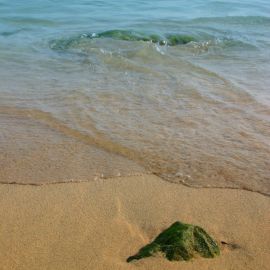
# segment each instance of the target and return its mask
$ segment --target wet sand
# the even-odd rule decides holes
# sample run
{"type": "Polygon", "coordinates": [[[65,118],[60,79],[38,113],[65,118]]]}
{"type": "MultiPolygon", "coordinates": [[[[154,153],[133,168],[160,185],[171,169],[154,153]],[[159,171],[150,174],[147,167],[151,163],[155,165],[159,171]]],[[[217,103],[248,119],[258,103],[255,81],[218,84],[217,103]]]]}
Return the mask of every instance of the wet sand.
{"type": "Polygon", "coordinates": [[[133,177],[121,177],[82,183],[53,184],[41,186],[18,185],[4,184],[0,185],[0,270],[63,269],[170,269],[269,269],[270,261],[269,253],[270,241],[270,216],[269,211],[270,203],[269,198],[258,193],[240,190],[220,189],[195,189],[166,182],[155,176],[149,175],[144,175],[133,177]],[[150,241],[162,230],[176,220],[199,225],[206,229],[218,242],[225,241],[233,246],[221,246],[222,252],[220,257],[213,259],[197,259],[190,262],[170,262],[163,258],[150,258],[128,264],[125,258],[137,252],[139,248],[150,241]]]}

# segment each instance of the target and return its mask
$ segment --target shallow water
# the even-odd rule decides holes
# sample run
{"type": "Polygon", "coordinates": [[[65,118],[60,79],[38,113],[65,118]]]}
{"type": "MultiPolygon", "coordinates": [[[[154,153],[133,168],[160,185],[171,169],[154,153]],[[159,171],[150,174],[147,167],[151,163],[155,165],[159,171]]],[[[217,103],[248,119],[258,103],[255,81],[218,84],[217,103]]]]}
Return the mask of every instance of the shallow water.
{"type": "Polygon", "coordinates": [[[252,3],[246,0],[230,1],[197,0],[193,1],[124,1],[75,1],[14,1],[0,0],[0,182],[37,183],[90,180],[98,178],[153,172],[166,180],[204,187],[224,187],[241,188],[270,194],[270,96],[269,92],[270,50],[270,2],[262,0],[252,3]]]}

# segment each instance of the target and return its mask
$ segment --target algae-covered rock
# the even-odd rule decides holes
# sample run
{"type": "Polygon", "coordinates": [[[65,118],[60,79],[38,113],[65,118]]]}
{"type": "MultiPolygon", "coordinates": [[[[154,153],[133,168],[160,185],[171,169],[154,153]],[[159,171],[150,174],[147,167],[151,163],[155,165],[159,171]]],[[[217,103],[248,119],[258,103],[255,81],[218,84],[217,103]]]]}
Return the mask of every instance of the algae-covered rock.
{"type": "Polygon", "coordinates": [[[164,36],[166,37],[162,37],[156,34],[151,34],[141,33],[133,31],[121,30],[109,30],[95,35],[94,38],[102,37],[115,39],[129,41],[146,41],[154,43],[156,43],[162,46],[166,45],[173,46],[187,44],[190,42],[195,41],[197,40],[194,37],[186,35],[176,34],[169,34],[164,36]]]}
{"type": "Polygon", "coordinates": [[[128,41],[150,41],[150,38],[144,35],[132,31],[122,30],[111,30],[103,32],[97,34],[96,37],[104,37],[116,39],[128,41]]]}
{"type": "Polygon", "coordinates": [[[179,222],[175,222],[175,223],[158,235],[154,241],[140,249],[137,254],[128,258],[126,262],[130,262],[133,260],[137,260],[151,256],[158,252],[164,253],[164,254],[169,261],[176,260],[178,261],[183,260],[187,261],[194,257],[199,256],[206,258],[212,258],[219,255],[220,251],[218,246],[214,240],[200,227],[192,225],[179,222]]]}
{"type": "Polygon", "coordinates": [[[168,41],[168,45],[172,46],[181,45],[187,44],[193,41],[197,41],[196,40],[194,37],[186,35],[172,34],[171,35],[167,35],[166,37],[168,41]]]}
{"type": "Polygon", "coordinates": [[[84,46],[84,42],[88,40],[102,39],[121,40],[131,42],[137,42],[141,41],[144,42],[148,42],[156,44],[160,46],[167,46],[165,45],[171,46],[184,45],[196,40],[195,37],[183,34],[164,34],[160,35],[155,33],[142,32],[126,30],[109,30],[104,32],[96,33],[84,34],[66,39],[51,40],[50,47],[55,50],[63,51],[71,48],[74,49],[84,46]]]}
{"type": "Polygon", "coordinates": [[[110,30],[100,33],[96,34],[95,38],[99,37],[116,39],[120,40],[131,41],[147,41],[155,43],[158,43],[162,41],[161,37],[155,34],[148,35],[146,34],[133,31],[123,30],[110,30]]]}

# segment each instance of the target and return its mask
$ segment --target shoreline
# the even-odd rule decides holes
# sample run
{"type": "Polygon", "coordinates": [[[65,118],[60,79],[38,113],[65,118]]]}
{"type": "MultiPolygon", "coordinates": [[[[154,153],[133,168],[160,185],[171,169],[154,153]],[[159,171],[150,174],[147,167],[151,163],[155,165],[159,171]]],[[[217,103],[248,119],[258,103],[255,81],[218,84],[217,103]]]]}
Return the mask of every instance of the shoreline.
{"type": "Polygon", "coordinates": [[[8,185],[29,186],[33,186],[40,187],[50,185],[72,184],[88,183],[94,181],[104,181],[109,180],[107,181],[114,180],[119,178],[123,178],[144,177],[150,175],[150,176],[154,176],[162,180],[171,184],[180,185],[190,188],[195,189],[211,189],[216,190],[214,189],[221,190],[238,190],[247,192],[256,193],[266,197],[270,197],[270,194],[268,193],[257,190],[253,190],[245,187],[219,186],[200,186],[192,185],[180,180],[179,182],[171,181],[164,179],[158,175],[155,174],[150,172],[149,173],[145,172],[141,173],[129,175],[125,175],[105,177],[96,177],[92,180],[75,180],[71,179],[66,181],[58,181],[52,182],[54,181],[43,182],[39,183],[39,182],[35,183],[29,182],[19,182],[13,181],[9,182],[3,181],[0,180],[0,185],[8,185]]]}
{"type": "Polygon", "coordinates": [[[144,174],[140,176],[120,177],[80,183],[70,182],[68,186],[62,183],[37,186],[0,184],[0,199],[1,203],[0,216],[0,259],[3,269],[146,269],[267,269],[270,262],[267,252],[270,244],[269,232],[270,218],[268,211],[270,204],[269,198],[261,194],[239,190],[211,188],[201,189],[172,184],[153,175],[144,174]],[[170,262],[163,258],[150,258],[129,264],[126,263],[126,258],[138,251],[139,248],[150,241],[165,228],[176,220],[201,226],[220,243],[222,241],[236,245],[237,249],[221,246],[221,256],[214,259],[197,259],[190,262],[170,262]]]}

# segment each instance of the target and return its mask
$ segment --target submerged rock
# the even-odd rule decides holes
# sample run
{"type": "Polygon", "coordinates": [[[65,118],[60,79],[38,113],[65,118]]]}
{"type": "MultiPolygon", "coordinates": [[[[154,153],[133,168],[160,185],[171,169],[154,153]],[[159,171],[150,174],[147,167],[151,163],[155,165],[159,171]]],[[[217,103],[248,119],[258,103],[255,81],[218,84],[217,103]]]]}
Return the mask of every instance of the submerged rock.
{"type": "Polygon", "coordinates": [[[158,35],[154,34],[147,35],[147,34],[131,31],[123,30],[111,30],[96,34],[95,38],[100,37],[110,38],[115,39],[127,41],[144,41],[148,42],[157,43],[161,45],[165,45],[166,41],[162,39],[163,38],[158,35]]]}
{"type": "Polygon", "coordinates": [[[220,251],[218,246],[216,242],[200,227],[192,225],[179,222],[175,222],[175,223],[158,235],[154,241],[140,249],[137,254],[128,258],[126,262],[129,262],[152,256],[158,252],[164,253],[167,259],[171,261],[176,260],[178,261],[183,260],[187,261],[197,256],[200,256],[206,258],[212,258],[219,255],[220,251]]]}
{"type": "Polygon", "coordinates": [[[168,41],[167,42],[169,46],[184,45],[194,41],[196,41],[196,39],[194,37],[186,35],[172,34],[174,35],[167,35],[166,37],[168,41]]]}
{"type": "Polygon", "coordinates": [[[51,40],[50,47],[55,50],[63,51],[72,48],[80,48],[84,41],[87,40],[102,39],[121,40],[131,42],[136,42],[140,41],[145,42],[149,42],[163,46],[167,46],[165,45],[172,46],[183,45],[187,44],[191,42],[196,42],[197,40],[195,37],[183,34],[168,34],[160,35],[153,33],[152,34],[134,31],[124,30],[111,30],[103,32],[97,33],[84,34],[66,39],[51,40]]]}
{"type": "Polygon", "coordinates": [[[164,36],[166,37],[162,37],[156,34],[148,34],[131,31],[123,30],[111,30],[93,35],[91,35],[91,38],[98,38],[102,37],[128,41],[146,41],[154,43],[156,43],[162,46],[166,45],[173,46],[187,44],[190,42],[195,41],[197,40],[194,37],[186,35],[176,34],[169,34],[164,36]]]}

